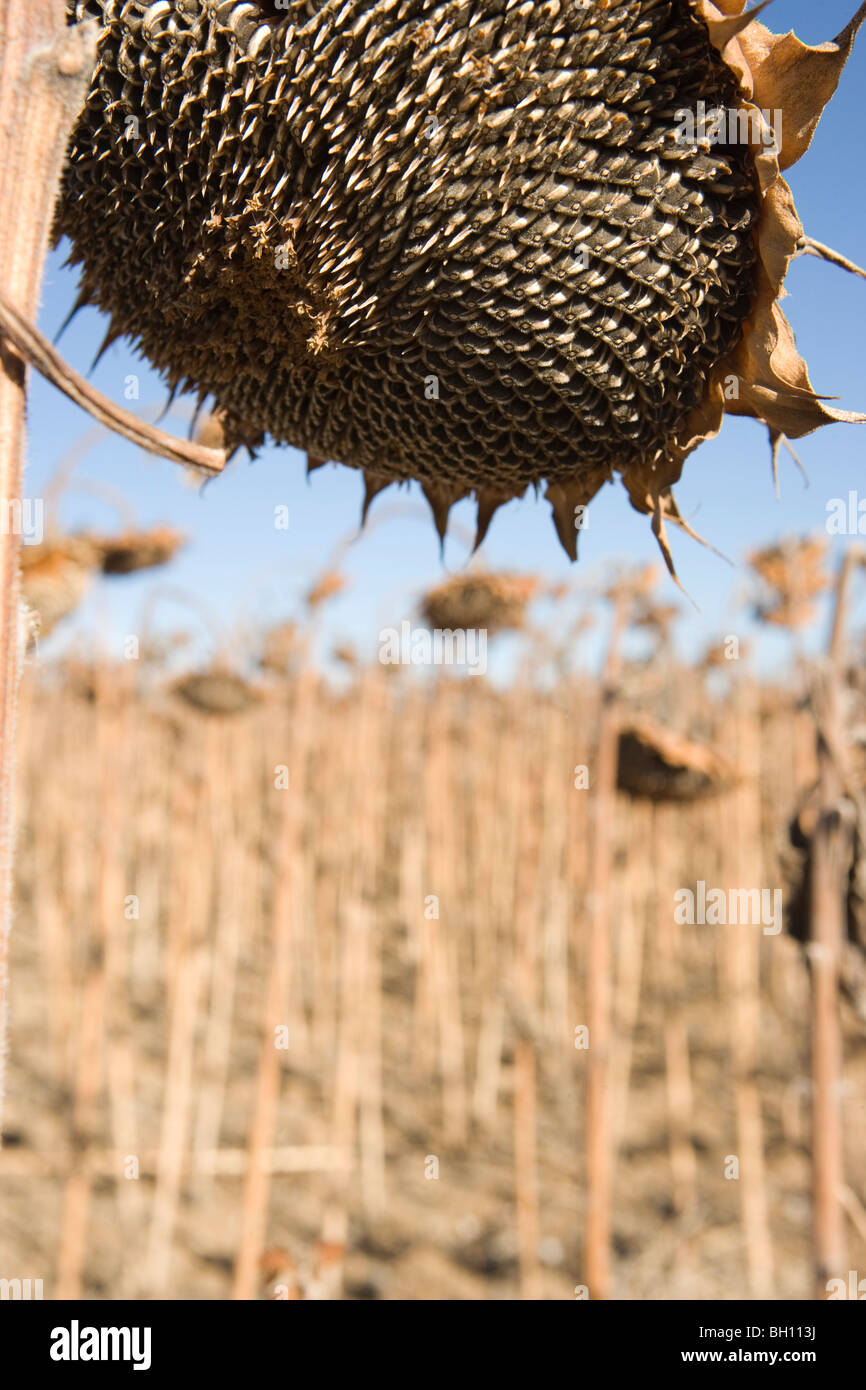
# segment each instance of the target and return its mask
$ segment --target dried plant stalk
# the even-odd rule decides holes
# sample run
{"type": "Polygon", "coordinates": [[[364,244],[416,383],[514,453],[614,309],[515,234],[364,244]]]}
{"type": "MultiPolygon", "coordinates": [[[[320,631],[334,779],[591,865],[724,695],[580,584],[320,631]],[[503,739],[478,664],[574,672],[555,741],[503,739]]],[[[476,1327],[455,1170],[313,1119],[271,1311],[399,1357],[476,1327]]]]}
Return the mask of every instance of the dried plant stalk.
{"type": "Polygon", "coordinates": [[[613,595],[614,609],[603,674],[594,785],[590,810],[592,872],[588,917],[587,978],[587,1024],[589,1032],[586,1095],[586,1196],[585,1281],[593,1299],[603,1299],[608,1295],[610,1270],[611,1130],[609,1083],[610,1053],[610,907],[618,733],[616,688],[620,667],[620,645],[630,599],[623,587],[613,595]]]}
{"type": "MultiPolygon", "coordinates": [[[[727,939],[726,975],[731,1011],[732,1060],[740,1167],[739,1187],[750,1291],[755,1299],[769,1298],[773,1287],[773,1255],[768,1206],[761,1102],[755,1076],[759,1058],[760,992],[760,934],[741,925],[727,939]]],[[[734,725],[739,767],[749,770],[750,780],[743,779],[731,797],[730,812],[731,881],[741,887],[763,882],[760,848],[760,795],[756,780],[761,768],[761,750],[757,724],[752,712],[753,694],[750,685],[743,685],[735,698],[734,725]]]]}
{"type": "Polygon", "coordinates": [[[386,1207],[386,1147],[383,1105],[382,1056],[382,935],[376,912],[370,905],[376,901],[378,856],[368,845],[381,846],[385,822],[381,779],[364,776],[368,766],[381,767],[384,761],[383,737],[385,726],[383,716],[385,693],[380,672],[375,670],[362,678],[361,689],[362,738],[358,747],[362,752],[359,782],[361,792],[359,824],[364,827],[365,851],[357,856],[356,869],[364,875],[357,885],[358,913],[357,929],[363,934],[366,972],[360,991],[362,1003],[362,1034],[360,1109],[359,1121],[361,1194],[366,1213],[379,1218],[386,1207]]]}
{"type": "MultiPolygon", "coordinates": [[[[42,271],[60,172],[73,122],[81,107],[92,70],[95,52],[95,28],[89,25],[72,33],[66,28],[64,0],[6,0],[0,11],[0,234],[0,294],[32,321],[37,311],[42,271]]],[[[14,526],[0,526],[0,1100],[2,1104],[7,940],[11,919],[14,830],[14,753],[17,691],[22,653],[22,634],[19,622],[19,571],[20,537],[14,526]]],[[[25,365],[0,336],[0,498],[5,506],[22,499],[25,440],[25,365]]]]}
{"type": "MultiPolygon", "coordinates": [[[[612,1061],[610,1091],[613,1118],[612,1149],[612,1185],[615,1180],[618,1158],[626,1126],[634,1046],[634,1035],[639,1013],[643,966],[646,913],[641,891],[644,879],[644,864],[634,856],[630,856],[626,867],[627,881],[623,886],[624,903],[619,920],[615,985],[616,992],[614,1014],[617,1044],[612,1061]]],[[[626,808],[625,839],[627,843],[644,844],[649,842],[653,810],[651,802],[635,801],[626,808]]]]}
{"type": "Polygon", "coordinates": [[[291,1004],[291,1022],[300,1010],[294,993],[295,973],[292,968],[293,937],[297,929],[297,893],[300,858],[301,810],[306,789],[306,762],[312,694],[312,672],[307,672],[297,688],[292,736],[293,757],[288,788],[275,790],[274,794],[283,797],[280,820],[278,874],[271,927],[270,956],[267,988],[263,999],[260,1046],[256,1077],[253,1116],[249,1139],[249,1160],[242,1199],[240,1232],[233,1286],[233,1299],[246,1300],[253,1298],[259,1275],[259,1262],[265,1246],[270,1180],[260,1156],[272,1143],[280,1091],[281,1053],[276,1046],[275,1027],[288,1024],[286,1014],[291,1004]]]}
{"type": "MultiPolygon", "coordinates": [[[[125,919],[123,909],[125,898],[130,889],[124,878],[127,843],[106,834],[100,840],[98,870],[98,908],[101,934],[105,949],[105,1036],[110,1040],[107,1047],[103,1044],[112,1135],[119,1161],[138,1152],[139,1140],[134,1052],[131,1043],[131,1013],[127,991],[128,978],[129,934],[139,923],[125,919]]],[[[101,791],[100,813],[105,826],[115,826],[129,820],[126,794],[134,773],[127,759],[131,741],[128,703],[118,703],[107,688],[104,670],[97,676],[97,709],[99,724],[101,791]]],[[[117,1297],[135,1297],[134,1239],[143,1219],[143,1194],[139,1182],[124,1174],[116,1188],[118,1225],[121,1243],[121,1261],[117,1297]]]]}
{"type": "MultiPolygon", "coordinates": [[[[463,1026],[458,988],[453,898],[445,897],[440,903],[440,915],[430,921],[427,940],[431,958],[431,985],[438,1026],[439,1064],[442,1089],[443,1132],[446,1143],[461,1146],[466,1142],[468,1130],[468,1110],[465,1079],[463,1026]]],[[[453,881],[456,854],[452,836],[453,823],[449,813],[452,786],[448,696],[440,697],[434,704],[430,729],[431,745],[428,766],[429,781],[427,787],[431,841],[427,872],[433,889],[453,881]]]]}
{"type": "Polygon", "coordinates": [[[514,1124],[515,1195],[521,1299],[534,1301],[541,1299],[541,1274],[538,1257],[540,1241],[537,1149],[536,1001],[535,982],[537,947],[536,886],[541,830],[537,806],[532,805],[538,794],[536,780],[527,766],[525,798],[531,811],[523,820],[522,837],[517,863],[514,907],[515,939],[514,983],[518,1016],[516,1020],[518,1035],[515,1047],[513,1120],[514,1124]]]}
{"type": "MultiPolygon", "coordinates": [[[[678,881],[677,866],[670,848],[677,843],[674,819],[668,806],[653,804],[649,843],[655,887],[654,899],[657,927],[657,941],[664,1009],[664,1039],[669,1140],[675,1210],[683,1218],[693,1213],[697,1194],[697,1164],[691,1136],[692,1094],[688,1035],[683,1009],[685,991],[682,932],[678,937],[673,918],[673,895],[671,884],[678,881]]],[[[687,1247],[681,1247],[681,1255],[691,1254],[687,1247]]]]}
{"type": "Polygon", "coordinates": [[[842,1041],[839,1014],[839,976],[842,947],[847,935],[846,910],[848,873],[851,864],[853,825],[844,813],[843,790],[848,782],[847,769],[839,764],[845,749],[842,712],[844,647],[847,588],[855,557],[849,550],[838,576],[826,671],[815,703],[818,720],[817,750],[820,812],[811,842],[810,951],[812,997],[812,1135],[814,1274],[816,1298],[825,1298],[827,1279],[840,1275],[845,1267],[845,1237],[841,1195],[844,1184],[843,1143],[840,1097],[842,1074],[842,1041]]]}
{"type": "MultiPolygon", "coordinates": [[[[843,1174],[843,1150],[839,1091],[842,1068],[842,1052],[838,1013],[838,981],[840,948],[844,935],[844,894],[849,858],[848,830],[828,810],[819,822],[812,843],[811,917],[812,921],[812,1107],[813,1216],[815,1252],[815,1297],[826,1298],[826,1281],[845,1268],[843,1223],[839,1198],[843,1174]]],[[[834,778],[831,769],[822,768],[822,785],[829,794],[834,778]]]]}
{"type": "Polygon", "coordinates": [[[503,966],[507,936],[507,924],[515,920],[514,898],[516,883],[514,874],[502,872],[502,865],[514,863],[517,853],[517,824],[508,811],[517,799],[518,785],[512,771],[519,748],[519,736],[511,723],[504,729],[494,726],[493,721],[486,721],[486,741],[483,748],[483,766],[490,769],[490,779],[484,799],[479,798],[474,807],[477,843],[483,849],[486,872],[485,878],[489,918],[479,931],[478,966],[477,977],[484,992],[476,1050],[477,1062],[472,1106],[475,1122],[488,1129],[495,1124],[502,1079],[502,1054],[505,1035],[505,1016],[503,966]],[[490,814],[490,808],[497,808],[498,815],[490,814]]]}
{"type": "Polygon", "coordinates": [[[165,1298],[170,1285],[172,1251],[187,1144],[187,1134],[193,1083],[193,1059],[198,1004],[204,968],[204,917],[209,907],[207,862],[195,854],[195,847],[204,829],[204,818],[188,772],[178,790],[177,806],[172,807],[173,836],[172,877],[169,902],[173,930],[170,937],[167,970],[171,986],[169,1032],[156,1178],[142,1279],[144,1295],[165,1298]],[[184,858],[191,860],[191,871],[183,872],[184,858]]]}
{"type": "Polygon", "coordinates": [[[0,337],[5,337],[28,364],[33,366],[54,386],[87,411],[96,420],[150,453],[213,475],[222,471],[226,462],[225,454],[221,451],[176,438],[120,407],[90,385],[63,360],[25,315],[17,311],[14,305],[0,292],[0,337]]]}
{"type": "Polygon", "coordinates": [[[95,1114],[101,1076],[106,981],[103,941],[96,943],[96,957],[90,967],[82,995],[78,1047],[79,1064],[76,1076],[73,1115],[73,1157],[67,1172],[59,1236],[56,1277],[56,1297],[61,1300],[81,1298],[91,1185],[83,1155],[94,1138],[95,1114]]]}
{"type": "Polygon", "coordinates": [[[196,1154],[215,1149],[219,1143],[232,1043],[232,1019],[241,942],[244,890],[249,890],[246,851],[237,823],[236,806],[256,806],[256,789],[239,786],[241,769],[235,767],[225,728],[218,725],[207,730],[212,739],[213,768],[218,794],[212,798],[210,828],[211,844],[221,846],[215,869],[215,934],[210,964],[209,1008],[203,1050],[204,1072],[196,1118],[193,1144],[196,1154]]]}

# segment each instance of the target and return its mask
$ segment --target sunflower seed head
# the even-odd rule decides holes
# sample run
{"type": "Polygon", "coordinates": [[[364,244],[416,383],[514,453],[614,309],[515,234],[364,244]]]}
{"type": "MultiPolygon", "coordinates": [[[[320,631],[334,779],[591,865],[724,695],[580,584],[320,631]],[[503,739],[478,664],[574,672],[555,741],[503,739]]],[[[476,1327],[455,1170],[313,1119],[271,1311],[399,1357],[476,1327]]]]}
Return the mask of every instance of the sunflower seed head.
{"type": "Polygon", "coordinates": [[[293,0],[286,6],[242,0],[69,0],[70,19],[95,16],[102,24],[98,63],[69,154],[56,225],[82,269],[82,294],[110,316],[109,336],[130,334],[171,385],[214,397],[228,448],[273,439],[364,470],[376,483],[415,478],[423,484],[442,535],[452,500],[476,492],[481,537],[497,505],[545,479],[562,543],[575,554],[575,512],[618,470],[637,506],[654,514],[662,543],[665,510],[658,498],[685,453],[677,434],[702,406],[712,372],[740,340],[757,296],[757,232],[762,192],[750,146],[676,138],[678,111],[738,105],[741,87],[718,46],[740,41],[711,30],[694,0],[550,0],[545,4],[492,0],[293,0]]]}

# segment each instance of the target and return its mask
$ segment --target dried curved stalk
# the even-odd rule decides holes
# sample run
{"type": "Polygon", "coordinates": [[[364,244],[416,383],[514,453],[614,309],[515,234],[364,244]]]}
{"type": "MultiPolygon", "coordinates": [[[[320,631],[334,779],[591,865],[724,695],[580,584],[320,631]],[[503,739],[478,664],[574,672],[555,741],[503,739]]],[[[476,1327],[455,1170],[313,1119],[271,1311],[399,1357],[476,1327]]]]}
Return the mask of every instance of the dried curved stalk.
{"type": "Polygon", "coordinates": [[[796,247],[795,255],[810,254],[842,268],[866,280],[866,271],[840,253],[820,242],[804,234],[799,240],[796,247]]]}
{"type": "Polygon", "coordinates": [[[55,386],[98,421],[149,452],[175,462],[203,469],[213,474],[221,472],[226,464],[225,452],[181,440],[143,421],[130,412],[123,409],[86,382],[60,355],[34,326],[0,293],[0,332],[26,361],[55,386]]]}

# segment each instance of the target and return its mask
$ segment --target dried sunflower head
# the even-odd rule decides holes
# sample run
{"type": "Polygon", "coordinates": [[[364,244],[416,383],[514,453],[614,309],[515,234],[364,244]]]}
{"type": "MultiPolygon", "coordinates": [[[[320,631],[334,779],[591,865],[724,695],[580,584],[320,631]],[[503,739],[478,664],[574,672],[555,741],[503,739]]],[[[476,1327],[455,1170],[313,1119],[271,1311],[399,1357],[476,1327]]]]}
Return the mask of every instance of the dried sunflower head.
{"type": "Polygon", "coordinates": [[[733,781],[734,770],[713,750],[705,745],[686,738],[646,718],[633,721],[620,732],[618,744],[617,787],[632,796],[661,801],[691,801],[719,793],[733,781]]]}
{"type": "Polygon", "coordinates": [[[139,570],[158,567],[168,563],[184,543],[185,537],[172,527],[160,526],[141,531],[131,530],[116,536],[89,538],[100,553],[100,567],[105,574],[114,575],[131,573],[139,570]]]}
{"type": "Polygon", "coordinates": [[[633,621],[635,627],[648,633],[656,645],[664,647],[668,645],[671,638],[673,625],[681,615],[681,609],[676,605],[645,602],[638,609],[633,621]]]}
{"type": "Polygon", "coordinates": [[[266,633],[261,654],[259,658],[259,667],[275,675],[286,676],[291,660],[299,654],[299,633],[297,625],[290,620],[273,627],[266,633]]]}
{"type": "Polygon", "coordinates": [[[201,712],[221,716],[233,715],[245,711],[260,699],[259,692],[236,673],[215,665],[211,669],[187,674],[173,682],[171,691],[189,705],[201,712]]]}
{"type": "Polygon", "coordinates": [[[60,621],[79,607],[101,562],[100,552],[87,536],[54,536],[37,544],[23,546],[21,550],[21,574],[22,597],[30,609],[38,615],[38,623],[34,627],[32,636],[48,637],[60,621]]]}
{"type": "Polygon", "coordinates": [[[811,622],[815,615],[815,600],[829,589],[831,581],[826,565],[826,544],[822,538],[791,539],[749,554],[748,563],[761,582],[766,597],[756,605],[755,614],[759,620],[770,625],[792,628],[802,627],[811,622]]]}
{"type": "Polygon", "coordinates": [[[102,25],[98,64],[70,149],[56,224],[82,268],[81,301],[96,304],[110,315],[109,339],[130,334],[173,387],[213,395],[227,446],[260,444],[265,437],[365,470],[368,499],[392,480],[420,480],[442,533],[452,501],[474,493],[481,539],[498,504],[545,481],[559,537],[573,557],[581,508],[617,473],[638,510],[649,513],[668,562],[665,521],[683,525],[670,492],[691,449],[718,431],[725,411],[765,421],[775,445],[833,420],[864,418],[829,408],[816,397],[778,301],[786,271],[804,236],[783,172],[802,156],[845,64],[866,5],[835,41],[812,48],[769,31],[740,0],[451,0],[290,0],[286,6],[242,0],[69,0],[70,18],[95,17],[102,25]]]}
{"type": "Polygon", "coordinates": [[[521,629],[525,625],[527,604],[539,593],[539,580],[534,576],[504,572],[492,573],[478,570],[452,576],[430,590],[423,597],[421,608],[424,619],[431,628],[444,630],[463,629],[484,629],[489,633],[521,629]]]}

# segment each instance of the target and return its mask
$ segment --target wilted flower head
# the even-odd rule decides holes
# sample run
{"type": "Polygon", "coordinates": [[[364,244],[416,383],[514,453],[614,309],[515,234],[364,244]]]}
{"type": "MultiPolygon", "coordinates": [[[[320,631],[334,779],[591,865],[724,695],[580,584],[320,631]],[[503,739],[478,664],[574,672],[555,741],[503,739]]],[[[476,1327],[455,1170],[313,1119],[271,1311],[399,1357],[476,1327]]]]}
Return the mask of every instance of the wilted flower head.
{"type": "Polygon", "coordinates": [[[225,716],[243,712],[260,699],[259,692],[235,672],[215,666],[208,670],[190,673],[176,680],[171,687],[172,692],[186,703],[201,712],[214,715],[225,716]]]}
{"type": "Polygon", "coordinates": [[[619,738],[617,782],[619,789],[633,796],[660,801],[678,801],[693,800],[719,793],[734,779],[733,768],[711,748],[680,735],[646,718],[634,720],[621,730],[619,738]]]}
{"type": "Polygon", "coordinates": [[[489,633],[511,629],[520,629],[525,625],[527,604],[539,591],[541,582],[534,576],[504,572],[492,573],[480,570],[472,570],[465,573],[452,576],[426,593],[421,604],[422,615],[430,627],[436,629],[483,629],[489,633]]]}
{"type": "Polygon", "coordinates": [[[815,599],[830,587],[830,578],[825,567],[826,543],[820,538],[792,539],[752,553],[748,558],[749,564],[759,578],[767,595],[765,600],[756,605],[756,617],[767,624],[792,628],[803,626],[812,621],[815,615],[815,599]]]}
{"type": "Polygon", "coordinates": [[[183,534],[166,525],[139,531],[134,530],[115,536],[107,537],[88,535],[88,539],[100,555],[100,567],[103,573],[113,575],[130,573],[143,569],[158,567],[169,562],[175,555],[186,539],[183,534]]]}
{"type": "Polygon", "coordinates": [[[783,174],[803,155],[843,69],[866,6],[833,42],[811,47],[767,29],[740,0],[551,0],[531,5],[482,0],[474,7],[394,0],[329,0],[284,8],[251,0],[68,0],[71,18],[95,17],[101,24],[98,64],[71,146],[56,223],[82,268],[80,302],[96,304],[110,316],[108,339],[129,334],[172,386],[213,398],[227,448],[273,440],[364,470],[368,500],[391,481],[419,480],[443,534],[452,502],[473,494],[482,539],[499,504],[544,483],[560,540],[573,557],[585,506],[618,474],[635,508],[648,514],[669,564],[666,522],[684,526],[671,493],[691,450],[719,431],[725,413],[750,416],[768,425],[774,447],[833,421],[864,418],[821,403],[779,302],[788,264],[808,243],[783,174]]]}

